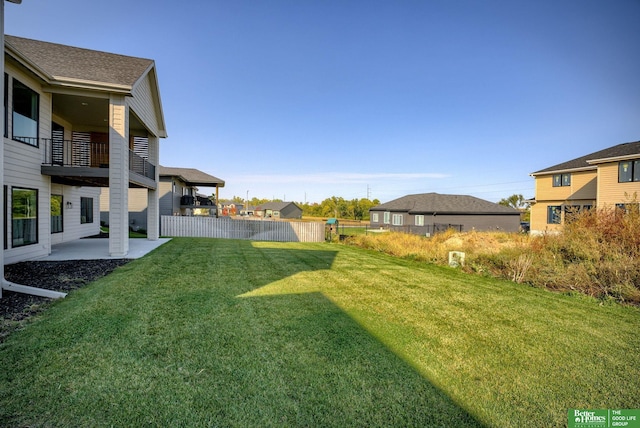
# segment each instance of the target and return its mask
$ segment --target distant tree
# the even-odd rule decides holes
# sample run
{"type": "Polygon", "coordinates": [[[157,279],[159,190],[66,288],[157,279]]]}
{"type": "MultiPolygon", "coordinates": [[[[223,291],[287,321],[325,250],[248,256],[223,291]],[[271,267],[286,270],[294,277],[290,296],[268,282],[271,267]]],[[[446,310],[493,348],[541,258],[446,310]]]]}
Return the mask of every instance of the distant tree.
{"type": "Polygon", "coordinates": [[[377,199],[371,200],[365,198],[361,199],[355,199],[348,201],[341,197],[333,196],[319,203],[307,204],[299,204],[303,211],[303,215],[315,217],[326,217],[324,218],[335,217],[344,219],[365,220],[369,220],[369,209],[374,206],[380,203],[377,199]]]}
{"type": "Polygon", "coordinates": [[[506,198],[502,198],[497,204],[509,207],[519,210],[522,214],[522,219],[525,221],[529,221],[530,215],[530,205],[521,194],[514,194],[506,198]]]}

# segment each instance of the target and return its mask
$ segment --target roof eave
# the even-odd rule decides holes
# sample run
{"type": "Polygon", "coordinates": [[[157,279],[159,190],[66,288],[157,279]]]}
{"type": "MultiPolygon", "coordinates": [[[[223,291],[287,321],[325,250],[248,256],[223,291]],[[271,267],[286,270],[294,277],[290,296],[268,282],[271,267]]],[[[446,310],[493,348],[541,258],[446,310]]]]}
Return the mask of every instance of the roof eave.
{"type": "Polygon", "coordinates": [[[162,105],[161,97],[155,64],[155,61],[151,61],[151,63],[145,71],[134,83],[131,88],[132,93],[140,82],[148,75],[152,75],[151,82],[153,86],[153,91],[157,98],[157,109],[156,113],[158,120],[158,138],[167,138],[166,125],[162,105]]]}
{"type": "Polygon", "coordinates": [[[604,163],[608,163],[627,160],[633,159],[637,159],[640,157],[640,153],[636,153],[634,154],[605,158],[589,160],[586,162],[591,165],[595,165],[604,163]]]}
{"type": "Polygon", "coordinates": [[[541,175],[548,175],[560,173],[573,172],[581,172],[586,171],[595,170],[598,168],[591,166],[586,166],[588,167],[569,168],[553,170],[542,171],[534,172],[529,174],[530,176],[535,177],[541,175]]]}
{"type": "Polygon", "coordinates": [[[89,90],[101,92],[115,93],[127,96],[132,96],[132,87],[128,85],[124,85],[112,84],[101,82],[79,79],[54,77],[50,81],[46,82],[51,86],[89,90]]]}

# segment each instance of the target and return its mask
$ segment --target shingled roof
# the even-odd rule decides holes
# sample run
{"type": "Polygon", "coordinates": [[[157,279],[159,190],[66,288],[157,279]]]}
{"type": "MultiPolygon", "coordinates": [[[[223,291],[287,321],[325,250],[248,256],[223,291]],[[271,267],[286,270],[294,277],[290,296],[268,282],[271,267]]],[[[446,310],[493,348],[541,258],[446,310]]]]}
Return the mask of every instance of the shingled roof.
{"type": "Polygon", "coordinates": [[[298,206],[293,202],[283,202],[274,201],[270,202],[267,202],[256,207],[256,210],[260,211],[267,210],[281,211],[285,208],[292,204],[298,206]]]}
{"type": "Polygon", "coordinates": [[[532,176],[557,172],[577,170],[597,169],[593,162],[599,160],[620,158],[637,155],[640,156],[640,141],[621,144],[605,149],[565,162],[558,164],[530,174],[532,176]]]}
{"type": "Polygon", "coordinates": [[[512,208],[474,197],[465,195],[453,195],[433,193],[425,193],[408,195],[391,201],[371,208],[370,211],[383,211],[406,212],[413,214],[490,214],[519,215],[518,211],[512,208]]]}
{"type": "Polygon", "coordinates": [[[225,183],[224,180],[218,178],[193,168],[188,168],[168,167],[160,166],[159,171],[159,176],[167,176],[178,177],[187,184],[191,186],[214,187],[224,187],[225,183]]]}
{"type": "Polygon", "coordinates": [[[57,83],[61,84],[70,83],[76,85],[80,82],[130,91],[139,79],[145,75],[154,65],[154,60],[121,55],[86,49],[6,35],[5,40],[5,46],[22,60],[26,61],[51,84],[57,83]]]}

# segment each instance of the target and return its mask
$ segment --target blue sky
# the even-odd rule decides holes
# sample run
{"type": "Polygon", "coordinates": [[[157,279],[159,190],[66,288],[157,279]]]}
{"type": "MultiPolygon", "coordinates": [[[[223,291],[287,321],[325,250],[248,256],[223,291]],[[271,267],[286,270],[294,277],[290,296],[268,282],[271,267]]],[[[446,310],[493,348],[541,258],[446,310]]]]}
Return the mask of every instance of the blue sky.
{"type": "Polygon", "coordinates": [[[220,197],[276,198],[304,202],[319,202],[330,196],[378,199],[383,202],[412,193],[432,192],[473,195],[493,202],[516,193],[532,198],[535,189],[529,173],[609,146],[640,139],[640,1],[636,0],[429,0],[361,1],[315,0],[221,1],[111,0],[105,3],[82,0],[24,0],[21,5],[5,4],[5,30],[8,34],[156,60],[169,138],[161,141],[161,165],[196,168],[227,181],[220,197]]]}

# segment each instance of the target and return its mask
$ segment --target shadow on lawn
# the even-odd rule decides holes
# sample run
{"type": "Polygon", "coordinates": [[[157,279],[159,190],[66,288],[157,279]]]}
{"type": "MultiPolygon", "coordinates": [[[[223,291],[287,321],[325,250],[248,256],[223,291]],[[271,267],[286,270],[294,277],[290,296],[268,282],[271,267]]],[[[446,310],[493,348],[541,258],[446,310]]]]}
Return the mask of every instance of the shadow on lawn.
{"type": "MultiPolygon", "coordinates": [[[[255,253],[248,260],[254,258],[261,261],[259,272],[247,265],[252,290],[239,295],[260,323],[260,346],[253,346],[251,352],[272,353],[271,358],[278,360],[281,365],[276,371],[281,379],[282,392],[297,402],[314,402],[318,405],[317,412],[324,416],[331,415],[332,423],[348,426],[481,426],[480,422],[458,405],[444,392],[434,385],[372,335],[320,291],[317,283],[311,288],[290,279],[294,275],[304,272],[318,272],[318,281],[330,280],[330,276],[321,274],[323,270],[330,270],[337,257],[337,251],[279,249],[259,245],[251,248],[255,253]],[[313,386],[307,385],[308,380],[313,378],[313,386]]],[[[307,415],[306,423],[326,423],[327,419],[312,420],[314,415],[307,415]]]]}
{"type": "Polygon", "coordinates": [[[94,289],[59,304],[54,316],[31,326],[25,333],[37,338],[38,357],[30,360],[19,358],[17,351],[30,340],[13,340],[0,350],[0,359],[4,358],[0,378],[5,376],[4,395],[0,394],[0,424],[19,426],[40,424],[62,426],[72,420],[83,420],[88,425],[135,425],[146,419],[156,421],[158,426],[186,425],[193,426],[482,426],[480,422],[371,334],[321,292],[319,285],[335,278],[338,251],[315,250],[313,246],[204,239],[175,239],[114,273],[94,289]],[[54,362],[75,356],[82,364],[69,363],[62,372],[54,362]],[[270,287],[273,292],[257,295],[270,287]],[[174,274],[177,266],[182,266],[179,275],[174,274]],[[14,407],[4,406],[3,398],[14,407]],[[30,408],[37,401],[39,409],[30,408]]]}

